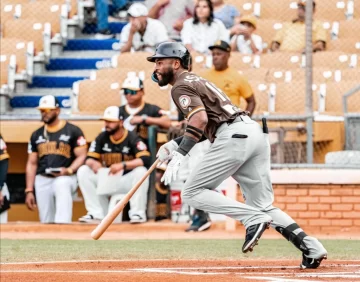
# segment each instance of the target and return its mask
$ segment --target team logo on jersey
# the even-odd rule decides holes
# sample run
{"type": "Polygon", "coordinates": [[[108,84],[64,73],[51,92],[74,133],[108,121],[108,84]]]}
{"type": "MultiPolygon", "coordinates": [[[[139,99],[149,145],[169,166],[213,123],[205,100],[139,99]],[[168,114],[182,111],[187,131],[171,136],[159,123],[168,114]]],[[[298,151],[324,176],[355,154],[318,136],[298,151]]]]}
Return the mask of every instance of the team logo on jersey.
{"type": "Polygon", "coordinates": [[[122,153],[127,154],[129,153],[130,149],[129,147],[125,146],[124,146],[122,150],[122,153]]]}
{"type": "Polygon", "coordinates": [[[39,136],[35,143],[37,144],[46,142],[46,139],[43,138],[43,136],[39,136]]]}
{"type": "Polygon", "coordinates": [[[59,137],[59,141],[61,141],[68,142],[70,138],[70,136],[63,134],[59,137]]]}
{"type": "Polygon", "coordinates": [[[191,101],[190,97],[186,95],[183,95],[179,97],[179,102],[182,108],[185,109],[190,105],[191,101]]]}
{"type": "Polygon", "coordinates": [[[110,149],[107,143],[105,143],[102,149],[102,150],[107,152],[111,152],[111,147],[110,149]]]}
{"type": "Polygon", "coordinates": [[[95,152],[96,146],[96,141],[93,141],[90,146],[89,151],[90,152],[95,152]]]}
{"type": "Polygon", "coordinates": [[[78,146],[82,146],[86,145],[86,139],[82,136],[80,136],[77,140],[77,144],[78,146]]]}
{"type": "Polygon", "coordinates": [[[142,151],[147,150],[147,146],[146,145],[143,141],[138,141],[136,146],[139,151],[142,151]]]}

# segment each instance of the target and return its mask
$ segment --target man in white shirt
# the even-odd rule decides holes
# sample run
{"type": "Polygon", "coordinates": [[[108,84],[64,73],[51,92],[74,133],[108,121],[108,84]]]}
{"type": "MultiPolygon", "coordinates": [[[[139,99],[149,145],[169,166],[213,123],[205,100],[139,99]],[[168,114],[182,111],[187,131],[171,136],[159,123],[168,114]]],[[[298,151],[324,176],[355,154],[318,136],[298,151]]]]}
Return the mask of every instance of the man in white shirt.
{"type": "Polygon", "coordinates": [[[121,33],[121,52],[129,52],[133,49],[135,51],[139,51],[154,52],[156,45],[169,39],[167,33],[165,26],[158,20],[148,18],[148,9],[143,4],[139,3],[134,3],[129,7],[128,14],[130,19],[128,24],[124,27],[121,33]]]}
{"type": "Polygon", "coordinates": [[[232,39],[231,44],[232,51],[238,51],[243,54],[261,54],[263,49],[262,44],[262,39],[259,35],[253,34],[256,29],[256,18],[252,16],[244,16],[241,20],[236,30],[236,35],[234,35],[232,39]]]}
{"type": "Polygon", "coordinates": [[[180,31],[182,30],[184,21],[189,18],[193,16],[194,9],[195,5],[193,0],[146,0],[144,4],[148,7],[149,11],[149,17],[151,18],[160,20],[164,24],[167,29],[170,38],[174,40],[180,40],[180,31]]]}

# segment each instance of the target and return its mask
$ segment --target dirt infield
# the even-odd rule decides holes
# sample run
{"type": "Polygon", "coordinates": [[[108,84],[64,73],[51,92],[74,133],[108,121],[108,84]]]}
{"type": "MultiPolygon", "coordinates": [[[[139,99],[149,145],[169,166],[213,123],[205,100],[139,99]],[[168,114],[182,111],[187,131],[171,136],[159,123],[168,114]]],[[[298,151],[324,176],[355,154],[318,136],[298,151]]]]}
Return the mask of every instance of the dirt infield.
{"type": "Polygon", "coordinates": [[[119,281],[172,281],[176,282],[191,281],[205,281],[209,282],[216,281],[276,281],[280,282],[293,281],[301,282],[320,281],[360,281],[360,261],[325,261],[319,269],[313,270],[299,270],[299,261],[261,260],[218,261],[176,260],[150,260],[148,261],[92,261],[20,263],[6,264],[1,264],[1,281],[51,281],[56,282],[65,281],[88,282],[119,281]]]}

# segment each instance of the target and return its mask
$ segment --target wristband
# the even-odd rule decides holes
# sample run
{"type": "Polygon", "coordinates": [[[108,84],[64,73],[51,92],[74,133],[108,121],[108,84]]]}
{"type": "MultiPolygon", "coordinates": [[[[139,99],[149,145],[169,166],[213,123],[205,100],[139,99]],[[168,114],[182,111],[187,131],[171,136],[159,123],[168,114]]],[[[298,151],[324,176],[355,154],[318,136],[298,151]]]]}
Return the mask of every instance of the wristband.
{"type": "Polygon", "coordinates": [[[126,166],[127,168],[126,163],[126,162],[123,161],[122,163],[123,167],[123,170],[126,170],[126,166]]]}
{"type": "Polygon", "coordinates": [[[141,114],[142,120],[142,124],[145,125],[146,125],[146,120],[148,117],[148,115],[144,114],[142,116],[141,114]]]}
{"type": "Polygon", "coordinates": [[[25,195],[27,195],[29,193],[33,193],[34,192],[33,189],[25,189],[25,195]]]}
{"type": "Polygon", "coordinates": [[[184,135],[182,140],[177,151],[178,152],[184,156],[194,147],[197,142],[195,139],[186,135],[184,135]]]}
{"type": "Polygon", "coordinates": [[[70,168],[67,168],[67,171],[68,175],[73,175],[74,172],[72,168],[68,167],[70,168]]]}

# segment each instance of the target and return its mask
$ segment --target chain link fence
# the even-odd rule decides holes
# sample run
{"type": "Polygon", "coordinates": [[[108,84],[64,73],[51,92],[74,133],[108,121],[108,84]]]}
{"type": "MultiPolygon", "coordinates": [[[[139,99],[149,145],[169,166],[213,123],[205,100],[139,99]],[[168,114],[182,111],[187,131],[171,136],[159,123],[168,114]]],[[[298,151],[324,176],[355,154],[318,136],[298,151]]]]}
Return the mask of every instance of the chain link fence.
{"type": "MultiPolygon", "coordinates": [[[[360,54],[360,2],[350,0],[314,0],[312,23],[312,40],[306,42],[306,1],[276,0],[225,0],[224,5],[232,5],[239,13],[228,30],[232,35],[229,41],[233,48],[228,65],[234,68],[250,83],[256,102],[253,118],[260,121],[263,116],[268,119],[273,164],[325,164],[327,153],[345,150],[359,150],[359,133],[360,95],[358,91],[347,97],[347,107],[344,111],[344,95],[360,84],[359,58],[360,54]],[[312,43],[312,66],[306,68],[307,48],[312,43]],[[311,95],[312,104],[310,112],[306,110],[307,95],[311,95]],[[311,80],[306,80],[306,75],[312,78],[310,94],[306,87],[311,80]]],[[[170,87],[160,88],[150,80],[154,66],[146,61],[150,48],[145,48],[141,51],[120,54],[121,43],[119,34],[127,23],[126,10],[129,4],[123,9],[110,8],[110,14],[119,16],[109,18],[109,30],[115,37],[108,39],[97,39],[97,17],[94,1],[58,0],[1,0],[1,108],[2,118],[34,118],[39,97],[46,94],[52,94],[58,97],[68,119],[97,118],[108,105],[124,105],[126,101],[120,90],[126,76],[137,75],[144,79],[145,101],[159,105],[175,121],[178,116],[170,97],[170,87]]],[[[212,67],[211,52],[192,49],[192,69],[196,74],[212,67]]],[[[237,106],[246,109],[247,103],[243,98],[237,106]]]]}

